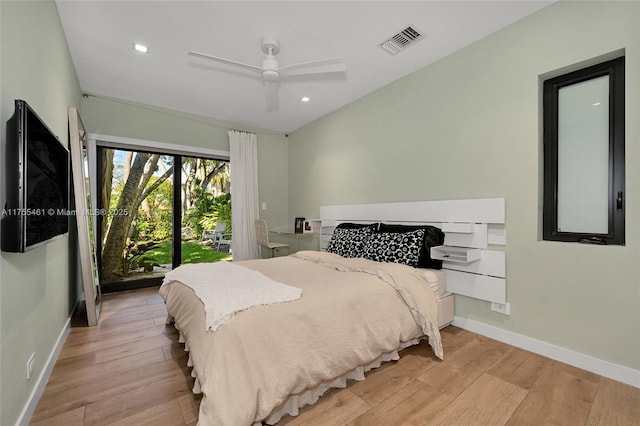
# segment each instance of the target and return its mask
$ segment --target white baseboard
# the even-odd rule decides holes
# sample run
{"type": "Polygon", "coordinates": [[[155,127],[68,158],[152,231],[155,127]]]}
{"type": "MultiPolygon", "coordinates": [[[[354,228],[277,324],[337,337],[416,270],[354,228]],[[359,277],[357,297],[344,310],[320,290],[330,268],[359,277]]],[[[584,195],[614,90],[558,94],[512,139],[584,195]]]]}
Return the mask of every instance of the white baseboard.
{"type": "Polygon", "coordinates": [[[640,388],[640,371],[613,363],[532,338],[476,321],[455,316],[452,325],[517,347],[603,376],[635,387],[640,388]]]}
{"type": "Polygon", "coordinates": [[[27,426],[29,424],[48,381],[56,361],[70,331],[70,327],[71,317],[69,317],[60,333],[56,342],[44,365],[35,385],[16,423],[16,426],[27,426]]]}

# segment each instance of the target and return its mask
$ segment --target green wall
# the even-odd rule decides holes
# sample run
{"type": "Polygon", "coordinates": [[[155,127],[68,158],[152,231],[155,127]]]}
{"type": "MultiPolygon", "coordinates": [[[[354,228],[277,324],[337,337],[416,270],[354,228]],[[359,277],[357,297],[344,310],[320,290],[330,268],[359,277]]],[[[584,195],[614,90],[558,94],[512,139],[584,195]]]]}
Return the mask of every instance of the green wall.
{"type": "Polygon", "coordinates": [[[638,220],[640,205],[640,134],[637,117],[640,113],[640,2],[558,2],[458,52],[385,87],[290,134],[289,157],[289,220],[296,216],[318,217],[320,205],[422,200],[499,197],[506,198],[507,260],[507,301],[511,303],[511,317],[491,312],[489,303],[457,295],[455,315],[494,326],[640,371],[640,225],[638,220]],[[626,167],[626,247],[599,246],[541,241],[541,183],[540,76],[626,48],[626,167]]]}
{"type": "MultiPolygon", "coordinates": [[[[70,265],[74,258],[72,234],[24,254],[0,253],[0,425],[14,425],[26,403],[43,368],[74,307],[77,284],[69,284],[75,275],[70,265]],[[36,353],[36,371],[31,380],[26,381],[26,361],[32,353],[36,353]]],[[[63,142],[68,145],[67,106],[78,106],[81,93],[54,2],[0,1],[1,28],[0,121],[1,125],[0,176],[4,176],[5,140],[6,120],[13,114],[15,98],[26,100],[63,142]]],[[[0,204],[4,206],[5,192],[3,183],[0,204]]]]}
{"type": "Polygon", "coordinates": [[[83,98],[80,105],[80,115],[88,132],[112,136],[125,137],[157,142],[204,148],[229,152],[229,142],[227,133],[230,129],[256,133],[258,142],[259,199],[267,203],[267,210],[260,210],[260,216],[274,226],[286,223],[288,212],[288,143],[284,134],[253,128],[196,115],[128,101],[100,96],[89,95],[83,98]]]}

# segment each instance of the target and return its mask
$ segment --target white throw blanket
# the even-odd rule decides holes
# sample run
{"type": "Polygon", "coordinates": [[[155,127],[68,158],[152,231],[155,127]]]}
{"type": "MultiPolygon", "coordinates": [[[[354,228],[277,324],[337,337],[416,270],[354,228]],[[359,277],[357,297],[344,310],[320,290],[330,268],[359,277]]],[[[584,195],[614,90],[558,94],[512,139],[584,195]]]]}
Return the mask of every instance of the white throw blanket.
{"type": "Polygon", "coordinates": [[[162,287],[177,281],[191,288],[204,305],[207,330],[214,331],[226,324],[236,313],[257,306],[292,301],[299,299],[303,293],[301,289],[277,282],[254,270],[249,269],[227,261],[221,261],[214,263],[185,264],[167,273],[163,281],[162,287]]]}

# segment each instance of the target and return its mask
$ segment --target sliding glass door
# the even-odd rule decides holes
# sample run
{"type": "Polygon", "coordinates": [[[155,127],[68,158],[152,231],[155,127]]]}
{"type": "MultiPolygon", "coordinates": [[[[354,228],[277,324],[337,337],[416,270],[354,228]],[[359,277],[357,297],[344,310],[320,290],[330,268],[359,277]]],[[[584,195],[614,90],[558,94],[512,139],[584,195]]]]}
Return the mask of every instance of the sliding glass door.
{"type": "Polygon", "coordinates": [[[181,224],[181,250],[180,263],[188,263],[209,262],[229,258],[231,253],[231,211],[229,163],[224,161],[193,157],[181,157],[181,165],[182,169],[180,186],[181,192],[179,201],[182,220],[181,224]]]}
{"type": "Polygon", "coordinates": [[[159,284],[167,272],[183,263],[208,262],[230,258],[230,203],[228,162],[210,159],[98,147],[97,154],[99,194],[98,209],[99,256],[98,261],[103,292],[132,289],[159,284]],[[215,232],[222,227],[224,232],[215,232]]]}

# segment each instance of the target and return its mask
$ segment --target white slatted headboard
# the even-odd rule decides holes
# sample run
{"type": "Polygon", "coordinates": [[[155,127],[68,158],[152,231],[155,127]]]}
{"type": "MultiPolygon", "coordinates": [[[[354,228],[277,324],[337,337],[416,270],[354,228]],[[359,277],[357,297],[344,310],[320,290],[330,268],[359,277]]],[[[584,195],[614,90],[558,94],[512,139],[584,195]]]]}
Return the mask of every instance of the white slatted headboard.
{"type": "Polygon", "coordinates": [[[505,219],[505,198],[488,198],[483,199],[448,200],[321,206],[320,211],[321,228],[320,233],[320,249],[325,250],[335,227],[342,222],[367,223],[382,222],[392,224],[405,224],[409,225],[426,224],[438,227],[445,232],[445,245],[431,252],[432,258],[442,258],[447,281],[447,290],[454,293],[498,303],[506,303],[506,261],[504,251],[488,249],[489,230],[493,225],[504,229],[505,219]]]}

